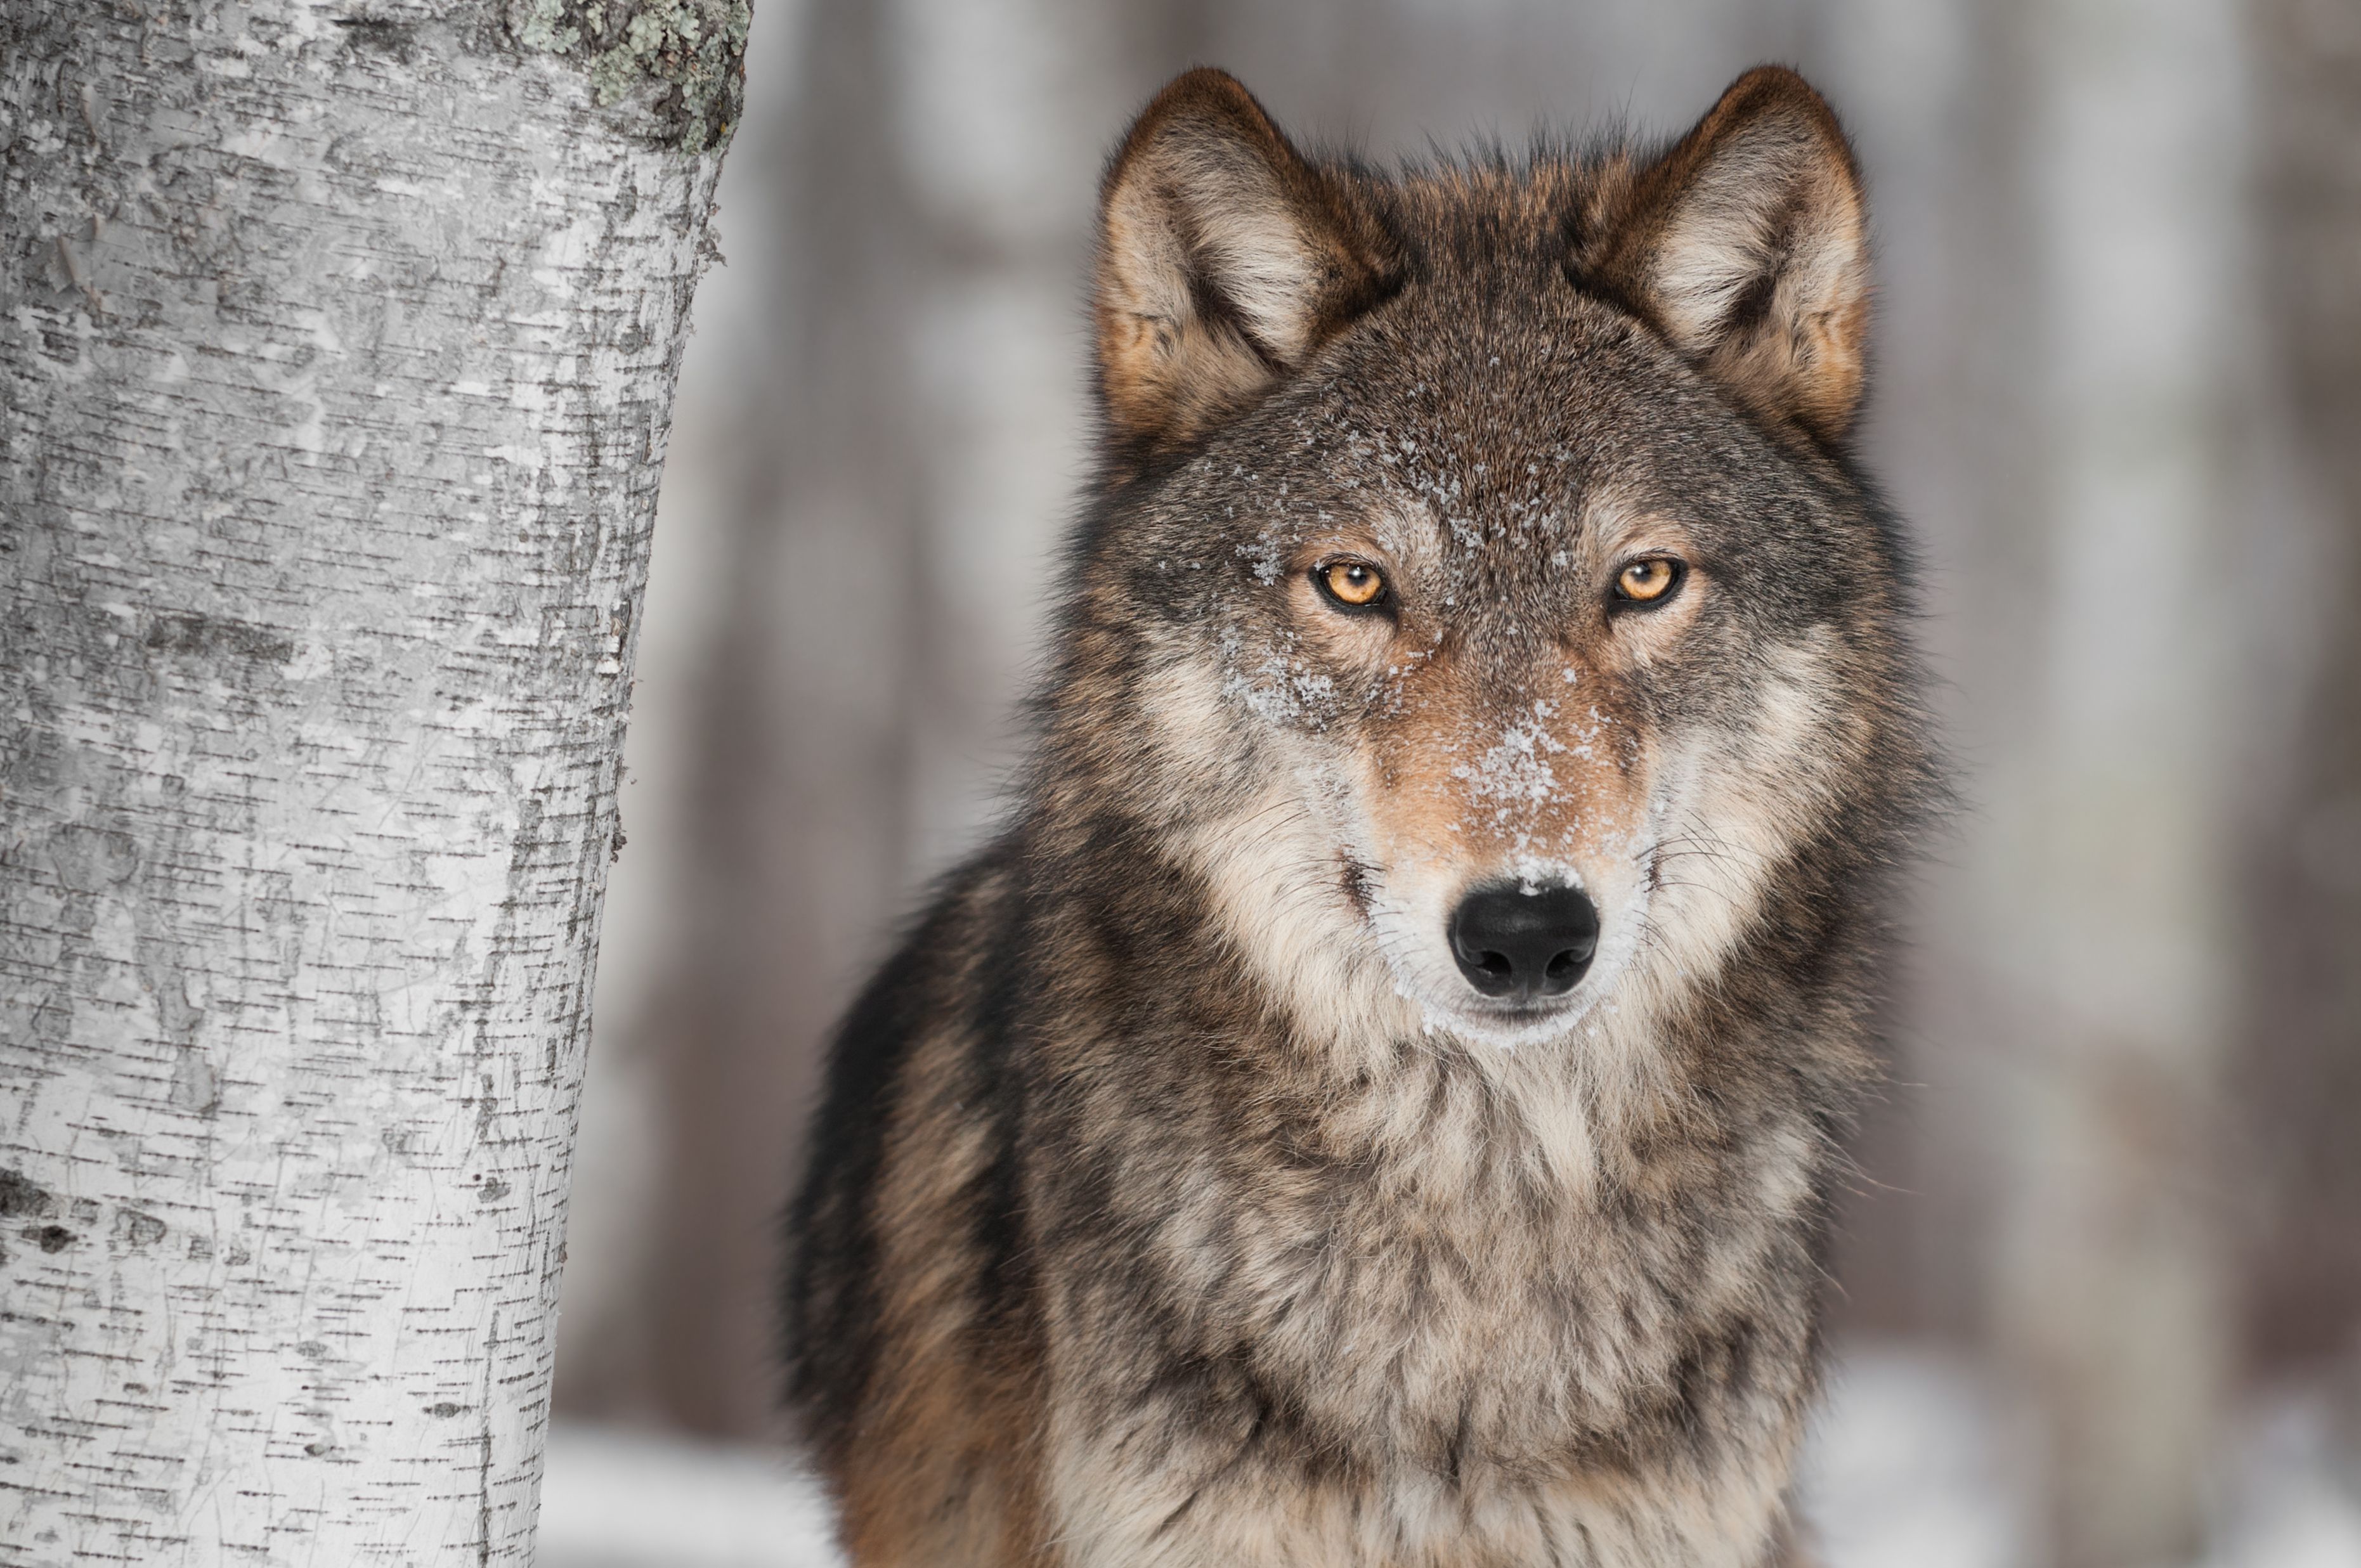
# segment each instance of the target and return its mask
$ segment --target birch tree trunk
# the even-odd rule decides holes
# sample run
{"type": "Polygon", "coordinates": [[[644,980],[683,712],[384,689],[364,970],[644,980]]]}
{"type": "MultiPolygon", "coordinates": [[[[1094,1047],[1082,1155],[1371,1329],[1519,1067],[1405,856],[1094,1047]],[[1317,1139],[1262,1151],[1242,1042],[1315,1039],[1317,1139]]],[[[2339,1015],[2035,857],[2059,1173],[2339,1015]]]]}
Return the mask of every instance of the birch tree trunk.
{"type": "Polygon", "coordinates": [[[105,6],[7,0],[0,29],[0,1565],[526,1563],[530,1560],[568,1163],[636,623],[672,389],[738,82],[744,0],[129,0],[105,6]]]}

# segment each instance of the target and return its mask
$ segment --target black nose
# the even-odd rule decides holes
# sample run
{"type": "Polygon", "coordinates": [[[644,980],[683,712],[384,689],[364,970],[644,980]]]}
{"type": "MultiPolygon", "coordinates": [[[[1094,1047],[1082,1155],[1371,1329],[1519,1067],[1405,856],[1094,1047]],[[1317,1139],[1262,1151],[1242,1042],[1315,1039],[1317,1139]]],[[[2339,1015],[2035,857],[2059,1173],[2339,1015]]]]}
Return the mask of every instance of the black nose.
{"type": "Polygon", "coordinates": [[[1519,1001],[1561,995],[1571,990],[1587,969],[1595,950],[1599,928],[1596,908],[1581,890],[1560,884],[1531,885],[1506,882],[1479,888],[1464,899],[1450,920],[1448,938],[1457,963],[1471,984],[1485,995],[1519,1001]]]}

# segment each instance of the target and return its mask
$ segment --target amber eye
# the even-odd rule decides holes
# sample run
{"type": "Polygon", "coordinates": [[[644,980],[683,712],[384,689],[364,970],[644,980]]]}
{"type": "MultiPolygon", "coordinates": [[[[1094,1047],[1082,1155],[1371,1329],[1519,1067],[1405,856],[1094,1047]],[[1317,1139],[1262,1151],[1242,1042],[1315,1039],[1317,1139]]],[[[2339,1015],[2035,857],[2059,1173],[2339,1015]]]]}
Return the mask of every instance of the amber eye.
{"type": "Polygon", "coordinates": [[[1364,609],[1377,606],[1386,595],[1387,584],[1379,570],[1362,560],[1341,560],[1322,565],[1313,571],[1314,581],[1330,600],[1346,609],[1364,609]]]}
{"type": "Polygon", "coordinates": [[[1616,580],[1616,592],[1621,599],[1642,604],[1662,602],[1680,582],[1684,573],[1683,564],[1671,557],[1651,556],[1631,562],[1621,568],[1616,580]]]}

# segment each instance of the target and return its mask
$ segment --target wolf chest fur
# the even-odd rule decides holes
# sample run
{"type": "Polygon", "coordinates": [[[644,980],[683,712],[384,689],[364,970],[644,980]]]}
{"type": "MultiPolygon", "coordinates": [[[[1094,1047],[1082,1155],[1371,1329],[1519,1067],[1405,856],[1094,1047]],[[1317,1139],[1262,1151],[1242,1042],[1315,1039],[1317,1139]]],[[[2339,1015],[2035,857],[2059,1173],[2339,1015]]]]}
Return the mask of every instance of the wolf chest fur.
{"type": "Polygon", "coordinates": [[[1072,550],[1033,751],[1003,834],[948,883],[842,1025],[791,1222],[790,1386],[858,1564],[1753,1567],[1784,1560],[1789,1479],[1816,1377],[1817,1288],[1840,1135],[1872,1067],[1869,1029],[1890,872],[1930,792],[1900,543],[1849,453],[1866,333],[1865,217],[1855,162],[1827,105],[1790,71],[1748,73],[1679,141],[1383,171],[1299,153],[1235,80],[1199,70],[1169,85],[1131,128],[1104,178],[1094,300],[1103,458],[1072,550]]]}

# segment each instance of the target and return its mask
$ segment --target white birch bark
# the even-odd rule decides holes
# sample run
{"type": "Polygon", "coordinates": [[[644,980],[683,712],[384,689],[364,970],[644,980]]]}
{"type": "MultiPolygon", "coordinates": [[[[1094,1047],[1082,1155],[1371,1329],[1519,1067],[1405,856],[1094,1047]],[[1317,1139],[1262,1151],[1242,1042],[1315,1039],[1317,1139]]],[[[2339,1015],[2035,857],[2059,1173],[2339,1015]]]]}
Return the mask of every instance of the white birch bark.
{"type": "Polygon", "coordinates": [[[99,6],[8,0],[0,23],[0,1565],[527,1563],[530,1559],[571,1140],[640,595],[674,378],[736,85],[744,5],[609,3],[603,32],[555,0],[501,10],[453,0],[148,0],[99,6]]]}

